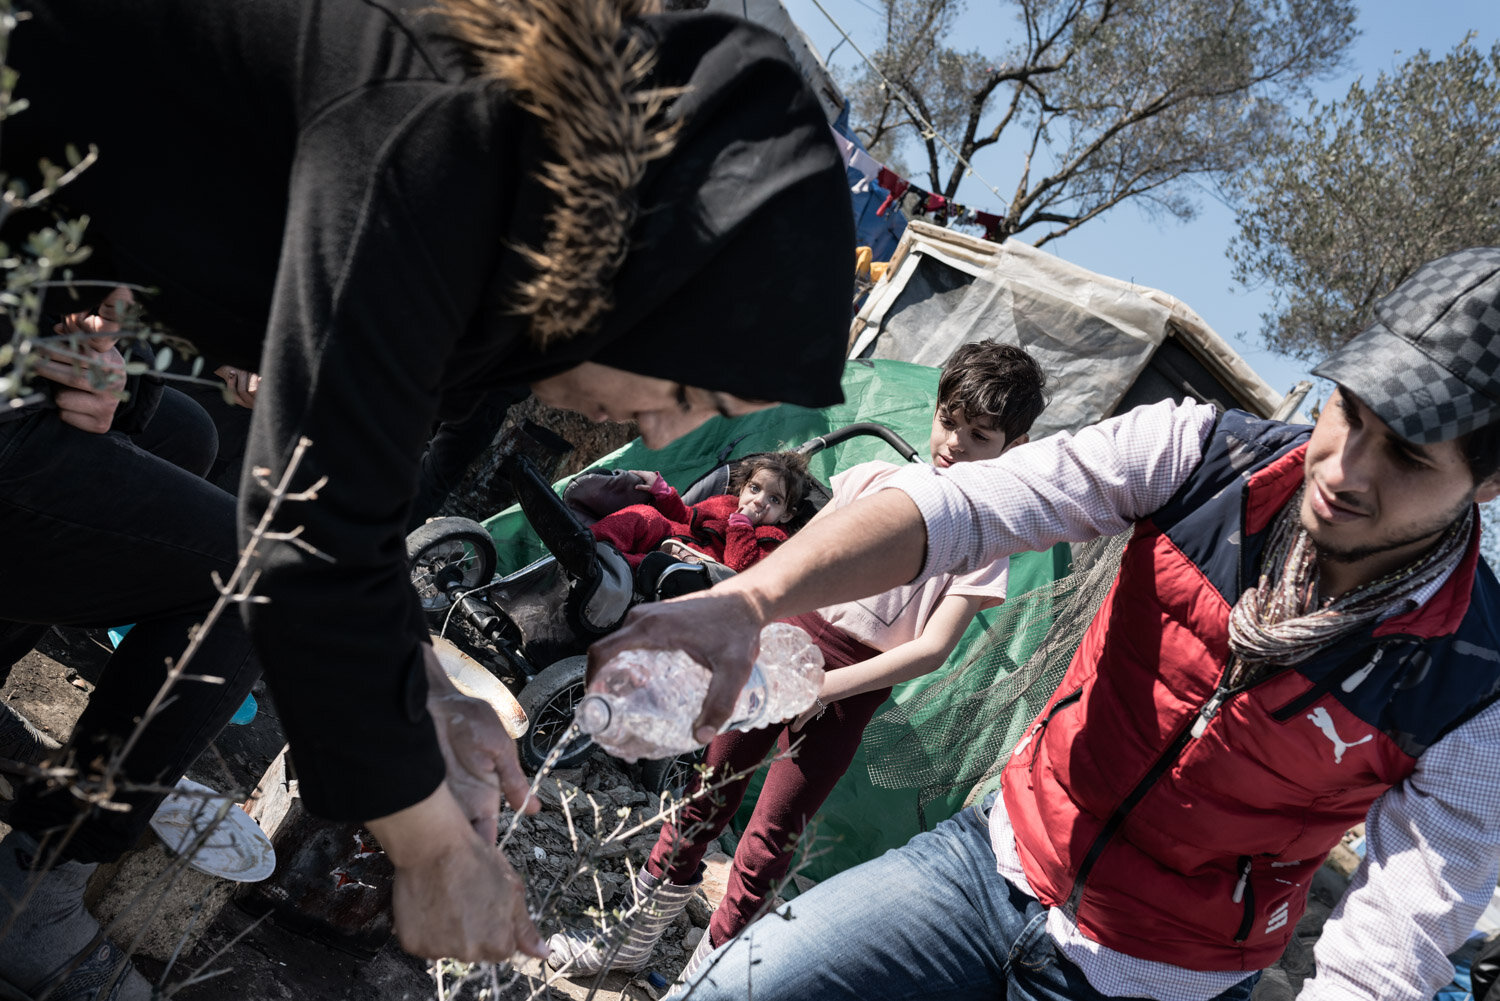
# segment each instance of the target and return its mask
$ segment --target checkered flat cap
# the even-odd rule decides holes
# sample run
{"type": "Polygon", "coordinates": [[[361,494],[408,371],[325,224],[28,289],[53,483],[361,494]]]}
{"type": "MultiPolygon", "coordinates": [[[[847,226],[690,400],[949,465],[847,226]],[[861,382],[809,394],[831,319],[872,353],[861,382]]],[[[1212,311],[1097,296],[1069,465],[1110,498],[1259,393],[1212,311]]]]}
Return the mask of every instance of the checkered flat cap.
{"type": "Polygon", "coordinates": [[[1422,265],[1413,275],[1376,303],[1374,322],[1315,369],[1314,373],[1348,388],[1397,434],[1411,442],[1425,444],[1449,440],[1500,419],[1500,247],[1467,249],[1422,265]]]}

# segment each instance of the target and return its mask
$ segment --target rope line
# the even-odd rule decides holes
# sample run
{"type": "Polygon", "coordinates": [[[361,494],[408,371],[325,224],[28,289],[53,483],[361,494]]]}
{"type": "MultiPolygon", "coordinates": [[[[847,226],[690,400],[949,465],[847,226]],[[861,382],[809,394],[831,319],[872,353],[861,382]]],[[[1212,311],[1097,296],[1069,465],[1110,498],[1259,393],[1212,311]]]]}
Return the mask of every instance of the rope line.
{"type": "Polygon", "coordinates": [[[945,137],[938,133],[934,125],[903,97],[900,90],[887,78],[876,64],[859,46],[842,26],[819,0],[810,0],[881,81],[884,86],[924,128],[923,139],[936,139],[965,169],[967,175],[973,177],[990,190],[1008,211],[1009,202],[945,137]]]}

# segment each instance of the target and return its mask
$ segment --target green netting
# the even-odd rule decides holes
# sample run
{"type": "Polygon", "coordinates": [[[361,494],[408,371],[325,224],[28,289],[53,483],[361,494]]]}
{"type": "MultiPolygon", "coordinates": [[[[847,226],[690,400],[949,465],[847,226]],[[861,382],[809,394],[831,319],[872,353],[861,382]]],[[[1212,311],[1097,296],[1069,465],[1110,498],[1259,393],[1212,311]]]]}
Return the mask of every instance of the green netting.
{"type": "Polygon", "coordinates": [[[1055,690],[1095,613],[1111,586],[1129,533],[1076,547],[1073,567],[1057,569],[1056,579],[1019,594],[991,613],[982,633],[954,654],[943,672],[929,677],[927,686],[884,708],[866,732],[872,780],[886,787],[918,789],[920,802],[964,803],[956,794],[968,789],[970,801],[997,785],[998,770],[1032,719],[1055,690]]]}

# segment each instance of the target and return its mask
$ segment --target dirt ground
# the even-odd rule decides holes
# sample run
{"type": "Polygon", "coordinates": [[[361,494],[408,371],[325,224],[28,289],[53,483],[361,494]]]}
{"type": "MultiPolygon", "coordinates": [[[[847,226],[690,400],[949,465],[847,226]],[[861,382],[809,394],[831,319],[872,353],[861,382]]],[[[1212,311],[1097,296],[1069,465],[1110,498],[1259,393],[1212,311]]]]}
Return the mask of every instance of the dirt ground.
{"type": "MultiPolygon", "coordinates": [[[[190,879],[164,893],[166,899],[196,893],[185,909],[167,901],[146,940],[166,939],[167,945],[136,956],[136,966],[180,1001],[232,998],[241,1001],[397,1001],[446,997],[458,999],[594,998],[643,1001],[666,993],[651,983],[654,972],[663,984],[683,966],[712,910],[702,893],[668,932],[654,957],[655,966],[634,976],[618,974],[576,982],[546,975],[535,961],[521,966],[500,990],[489,989],[488,971],[471,971],[467,985],[460,974],[447,970],[441,994],[431,964],[404,953],[392,937],[372,953],[351,939],[339,940],[340,927],[294,929],[276,917],[258,921],[233,896],[237,886],[192,872],[190,879]],[[164,961],[182,937],[172,923],[190,924],[181,914],[218,908],[210,923],[169,967],[164,961]],[[199,969],[213,977],[192,983],[199,969]]],[[[657,825],[648,821],[660,809],[660,799],[636,788],[631,771],[603,755],[595,755],[578,768],[558,771],[542,788],[543,813],[523,820],[505,853],[526,881],[533,910],[544,935],[587,921],[584,911],[602,900],[608,908],[629,885],[628,864],[640,864],[655,839],[657,825]],[[587,843],[594,834],[595,805],[603,828],[622,824],[639,829],[629,837],[605,841],[588,853],[596,858],[588,875],[568,880],[577,867],[574,836],[587,843]],[[571,795],[572,831],[560,803],[571,795]]],[[[73,632],[52,635],[13,669],[0,696],[51,736],[64,740],[84,702],[106,654],[91,638],[73,632]]],[[[259,712],[249,726],[230,726],[188,775],[223,792],[247,793],[279,753],[283,742],[269,695],[258,688],[259,712]]],[[[136,852],[149,867],[154,856],[171,857],[152,840],[136,852]]],[[[116,893],[123,876],[103,891],[116,893]]],[[[728,859],[720,858],[715,869],[721,873],[728,859]]]]}

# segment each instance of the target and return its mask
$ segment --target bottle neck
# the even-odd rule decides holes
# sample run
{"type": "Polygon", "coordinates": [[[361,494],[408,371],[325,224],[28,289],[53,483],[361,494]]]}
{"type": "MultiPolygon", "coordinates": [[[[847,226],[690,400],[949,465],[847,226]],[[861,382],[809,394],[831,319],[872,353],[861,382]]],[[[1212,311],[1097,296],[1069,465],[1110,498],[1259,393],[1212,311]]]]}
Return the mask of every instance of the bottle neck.
{"type": "Polygon", "coordinates": [[[612,720],[613,713],[610,701],[606,696],[597,693],[585,695],[580,701],[575,710],[575,721],[582,732],[591,736],[597,735],[607,730],[612,720]]]}

